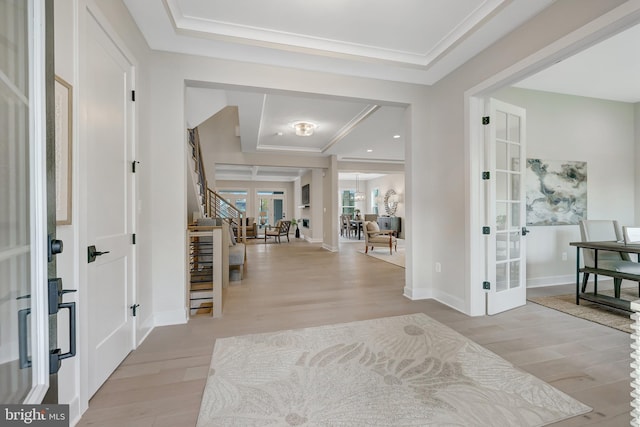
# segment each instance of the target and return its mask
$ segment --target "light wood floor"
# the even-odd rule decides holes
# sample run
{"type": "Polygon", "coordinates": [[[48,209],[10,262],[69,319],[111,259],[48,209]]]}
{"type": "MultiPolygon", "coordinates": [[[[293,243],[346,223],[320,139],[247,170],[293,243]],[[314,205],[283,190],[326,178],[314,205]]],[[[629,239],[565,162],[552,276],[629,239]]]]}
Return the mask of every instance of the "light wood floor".
{"type": "MultiPolygon", "coordinates": [[[[443,323],[593,408],[593,412],[555,424],[559,426],[628,426],[630,422],[630,339],[628,334],[560,313],[532,303],[493,317],[470,318],[433,300],[411,301],[403,296],[404,269],[359,253],[360,244],[342,244],[340,253],[329,253],[319,247],[292,239],[292,243],[248,245],[248,265],[243,282],[231,286],[225,293],[226,303],[222,319],[196,318],[187,324],[156,328],[139,348],[133,351],[90,401],[90,405],[79,426],[160,426],[183,427],[195,425],[215,338],[422,312],[443,323]]],[[[573,286],[562,289],[536,289],[535,294],[572,292],[573,286]]]]}

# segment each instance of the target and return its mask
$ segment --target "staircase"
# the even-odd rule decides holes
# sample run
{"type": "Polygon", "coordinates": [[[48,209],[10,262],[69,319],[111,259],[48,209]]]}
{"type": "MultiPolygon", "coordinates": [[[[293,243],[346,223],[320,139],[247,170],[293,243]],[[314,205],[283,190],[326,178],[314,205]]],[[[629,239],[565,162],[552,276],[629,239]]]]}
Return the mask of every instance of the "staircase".
{"type": "MultiPolygon", "coordinates": [[[[208,187],[197,127],[188,131],[188,140],[194,165],[192,175],[199,202],[199,210],[202,217],[212,219],[211,223],[215,224],[202,225],[195,222],[188,227],[188,264],[190,281],[189,308],[192,316],[204,314],[217,317],[222,315],[222,295],[221,288],[227,285],[229,274],[229,226],[235,231],[240,242],[246,243],[246,227],[245,214],[232,204],[208,187]]],[[[246,248],[243,244],[232,247],[235,251],[241,245],[246,263],[246,248]]]]}
{"type": "Polygon", "coordinates": [[[201,212],[205,218],[217,218],[227,222],[229,226],[239,230],[238,239],[244,243],[246,242],[246,221],[243,221],[245,214],[217,193],[208,187],[201,151],[198,130],[198,128],[188,130],[189,136],[188,140],[191,147],[192,154],[192,158],[194,162],[194,169],[197,179],[197,189],[200,202],[201,212]]]}

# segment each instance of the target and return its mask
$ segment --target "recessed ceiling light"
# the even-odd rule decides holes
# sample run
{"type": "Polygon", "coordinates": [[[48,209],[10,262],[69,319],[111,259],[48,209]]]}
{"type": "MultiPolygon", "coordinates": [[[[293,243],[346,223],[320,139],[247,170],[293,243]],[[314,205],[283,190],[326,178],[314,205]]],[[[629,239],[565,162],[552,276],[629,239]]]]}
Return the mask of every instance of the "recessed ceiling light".
{"type": "Polygon", "coordinates": [[[399,139],[401,136],[397,134],[392,137],[395,139],[399,139]]]}
{"type": "Polygon", "coordinates": [[[367,153],[371,153],[374,151],[371,149],[367,149],[367,151],[366,149],[367,153]]]}
{"type": "Polygon", "coordinates": [[[283,132],[277,132],[276,135],[279,136],[283,136],[283,132]]]}

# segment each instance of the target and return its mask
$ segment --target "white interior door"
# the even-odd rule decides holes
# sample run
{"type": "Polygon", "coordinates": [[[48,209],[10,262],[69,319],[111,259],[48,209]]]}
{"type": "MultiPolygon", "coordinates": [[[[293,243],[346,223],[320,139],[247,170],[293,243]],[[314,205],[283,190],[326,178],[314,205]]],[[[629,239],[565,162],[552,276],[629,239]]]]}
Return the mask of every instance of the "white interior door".
{"type": "Polygon", "coordinates": [[[526,304],[526,247],[525,243],[526,227],[526,213],[524,183],[524,174],[526,167],[525,123],[526,115],[524,109],[491,99],[488,106],[490,122],[485,136],[487,168],[490,174],[486,196],[486,223],[491,228],[487,241],[487,272],[490,289],[488,293],[487,314],[494,314],[526,304]]]}
{"type": "Polygon", "coordinates": [[[93,395],[102,384],[134,347],[134,321],[131,310],[134,289],[132,232],[133,206],[133,177],[131,166],[133,155],[133,145],[131,129],[132,105],[130,96],[132,84],[132,66],[113,41],[94,19],[89,15],[88,24],[86,92],[87,138],[87,226],[88,244],[95,246],[96,251],[104,253],[88,264],[89,344],[89,395],[93,395]]]}

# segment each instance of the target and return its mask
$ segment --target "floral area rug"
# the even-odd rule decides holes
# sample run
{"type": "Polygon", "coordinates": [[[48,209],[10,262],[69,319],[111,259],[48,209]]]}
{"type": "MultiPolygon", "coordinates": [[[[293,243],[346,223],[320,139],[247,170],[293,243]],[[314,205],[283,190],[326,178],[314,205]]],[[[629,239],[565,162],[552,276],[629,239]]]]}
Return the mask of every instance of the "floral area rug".
{"type": "Polygon", "coordinates": [[[466,426],[540,426],[589,412],[590,408],[535,377],[516,368],[507,361],[426,315],[420,313],[409,315],[294,330],[219,339],[215,344],[210,372],[204,392],[197,426],[466,426]]]}

